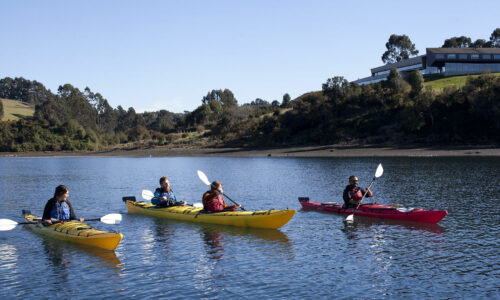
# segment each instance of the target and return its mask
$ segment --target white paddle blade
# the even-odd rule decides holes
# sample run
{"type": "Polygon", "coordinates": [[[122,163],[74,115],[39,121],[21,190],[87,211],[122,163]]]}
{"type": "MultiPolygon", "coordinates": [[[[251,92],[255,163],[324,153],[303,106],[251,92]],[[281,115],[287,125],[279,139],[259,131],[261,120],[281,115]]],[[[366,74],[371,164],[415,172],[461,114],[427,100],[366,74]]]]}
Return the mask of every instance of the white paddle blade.
{"type": "Polygon", "coordinates": [[[106,224],[119,224],[122,220],[122,215],[120,214],[119,214],[114,213],[103,216],[100,220],[100,221],[106,224]]]}
{"type": "Polygon", "coordinates": [[[203,204],[201,203],[193,203],[193,207],[196,208],[203,208],[203,204]]]}
{"type": "Polygon", "coordinates": [[[206,183],[205,184],[209,186],[210,184],[210,183],[207,177],[202,171],[198,170],[197,172],[198,176],[202,182],[206,183]]]}
{"type": "Polygon", "coordinates": [[[345,221],[349,222],[353,222],[354,220],[354,214],[352,214],[348,216],[345,220],[345,221]]]}
{"type": "Polygon", "coordinates": [[[381,164],[379,164],[376,171],[375,176],[377,178],[381,177],[383,173],[383,168],[381,164]]]}
{"type": "Polygon", "coordinates": [[[8,219],[0,219],[0,231],[8,231],[14,229],[18,224],[18,223],[12,220],[8,219]]]}
{"type": "Polygon", "coordinates": [[[152,200],[150,199],[154,198],[154,196],[153,192],[152,192],[148,190],[142,190],[142,195],[143,199],[148,200],[152,200]]]}

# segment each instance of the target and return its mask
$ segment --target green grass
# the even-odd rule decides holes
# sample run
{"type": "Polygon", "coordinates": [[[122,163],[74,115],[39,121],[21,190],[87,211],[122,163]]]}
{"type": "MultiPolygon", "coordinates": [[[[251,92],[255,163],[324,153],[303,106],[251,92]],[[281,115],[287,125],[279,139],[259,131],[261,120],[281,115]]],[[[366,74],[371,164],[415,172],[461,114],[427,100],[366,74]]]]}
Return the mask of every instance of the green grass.
{"type": "Polygon", "coordinates": [[[3,121],[12,120],[17,120],[23,118],[32,117],[34,114],[34,108],[26,103],[17,100],[1,99],[0,97],[0,101],[2,101],[4,110],[4,115],[1,120],[3,121]]]}
{"type": "MultiPolygon", "coordinates": [[[[454,86],[457,88],[459,88],[463,87],[466,83],[467,79],[469,76],[473,77],[477,77],[481,75],[462,75],[464,76],[460,76],[446,77],[433,80],[427,81],[424,83],[424,87],[430,86],[433,90],[442,91],[445,87],[454,86]]],[[[500,73],[492,73],[492,75],[494,75],[498,77],[500,77],[500,73]]]]}

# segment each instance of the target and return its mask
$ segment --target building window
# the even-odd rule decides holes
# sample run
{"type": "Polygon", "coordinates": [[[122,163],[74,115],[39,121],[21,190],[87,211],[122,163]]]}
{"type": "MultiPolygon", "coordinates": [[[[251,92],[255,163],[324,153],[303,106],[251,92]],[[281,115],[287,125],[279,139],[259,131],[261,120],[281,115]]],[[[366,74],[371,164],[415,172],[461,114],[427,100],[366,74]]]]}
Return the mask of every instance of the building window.
{"type": "Polygon", "coordinates": [[[459,59],[461,59],[466,60],[467,58],[467,54],[459,54],[459,59]]]}
{"type": "Polygon", "coordinates": [[[447,57],[449,59],[456,59],[456,54],[448,54],[447,57]]]}
{"type": "Polygon", "coordinates": [[[444,54],[436,54],[436,59],[444,59],[444,54]]]}
{"type": "Polygon", "coordinates": [[[500,54],[495,54],[494,57],[495,60],[500,60],[500,54]]]}
{"type": "Polygon", "coordinates": [[[471,54],[471,59],[479,59],[479,54],[471,54]]]}
{"type": "Polygon", "coordinates": [[[482,58],[486,60],[491,60],[491,55],[489,54],[484,54],[483,53],[482,58]]]}

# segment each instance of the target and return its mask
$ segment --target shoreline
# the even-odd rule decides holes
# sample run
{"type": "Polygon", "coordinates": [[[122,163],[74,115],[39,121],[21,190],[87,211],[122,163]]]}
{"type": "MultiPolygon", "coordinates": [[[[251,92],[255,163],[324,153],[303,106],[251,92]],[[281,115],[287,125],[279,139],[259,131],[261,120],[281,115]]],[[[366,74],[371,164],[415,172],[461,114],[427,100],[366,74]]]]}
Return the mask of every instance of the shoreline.
{"type": "Polygon", "coordinates": [[[19,157],[93,157],[319,157],[429,157],[466,157],[475,156],[500,157],[500,148],[497,146],[467,146],[411,147],[390,147],[377,145],[371,146],[324,145],[324,146],[285,147],[279,148],[180,148],[158,147],[139,149],[83,152],[8,152],[0,153],[0,158],[19,157]]]}

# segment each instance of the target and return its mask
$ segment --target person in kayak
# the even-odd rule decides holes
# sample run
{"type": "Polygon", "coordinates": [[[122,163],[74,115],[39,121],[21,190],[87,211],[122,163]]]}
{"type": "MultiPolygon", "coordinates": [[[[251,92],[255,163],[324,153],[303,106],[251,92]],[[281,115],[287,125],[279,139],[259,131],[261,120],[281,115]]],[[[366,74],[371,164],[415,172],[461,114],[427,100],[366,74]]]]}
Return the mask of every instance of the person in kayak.
{"type": "Polygon", "coordinates": [[[367,197],[372,197],[373,194],[368,187],[366,191],[358,186],[359,181],[356,176],[349,176],[349,185],[347,185],[343,193],[344,204],[343,208],[347,209],[348,208],[354,208],[358,206],[364,195],[367,197]]]}
{"type": "Polygon", "coordinates": [[[203,194],[202,200],[203,204],[204,210],[209,212],[230,211],[234,211],[242,205],[227,205],[224,200],[222,196],[223,192],[222,183],[218,181],[214,181],[211,185],[211,189],[203,194]]]}
{"type": "Polygon", "coordinates": [[[170,186],[169,179],[164,176],[159,179],[160,187],[155,190],[154,195],[155,197],[151,199],[151,203],[155,205],[164,207],[173,206],[183,206],[187,203],[183,201],[177,201],[174,193],[170,186]]]}
{"type": "Polygon", "coordinates": [[[81,223],[85,220],[82,218],[77,218],[72,207],[70,203],[67,199],[69,195],[69,191],[67,187],[63,185],[58,185],[55,190],[54,197],[47,201],[42,218],[42,222],[46,224],[52,224],[53,221],[60,221],[79,220],[81,223]]]}

